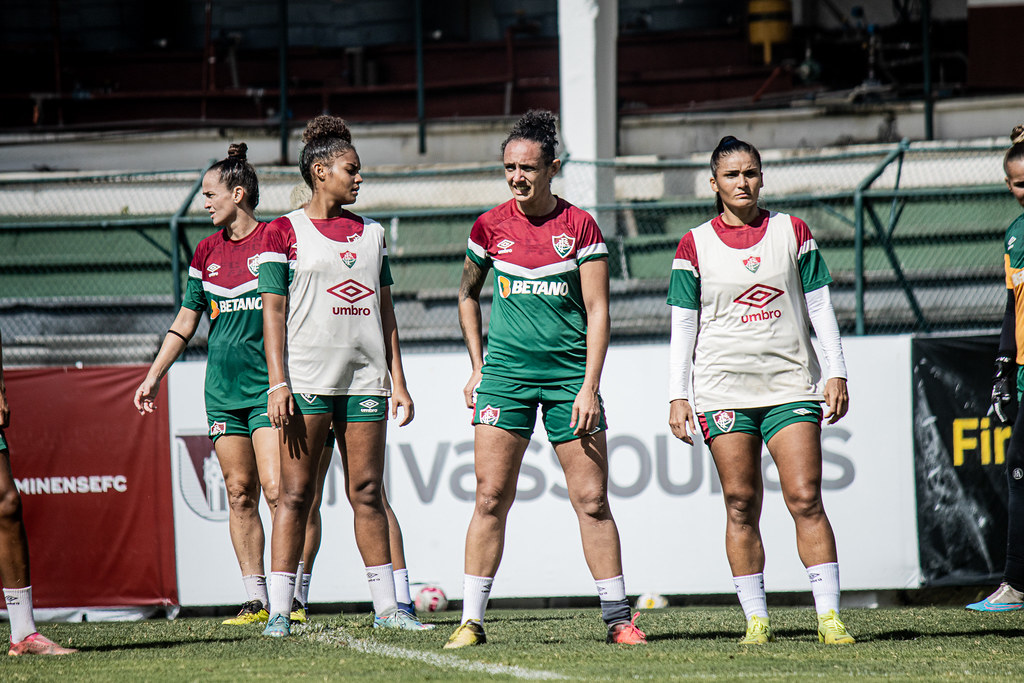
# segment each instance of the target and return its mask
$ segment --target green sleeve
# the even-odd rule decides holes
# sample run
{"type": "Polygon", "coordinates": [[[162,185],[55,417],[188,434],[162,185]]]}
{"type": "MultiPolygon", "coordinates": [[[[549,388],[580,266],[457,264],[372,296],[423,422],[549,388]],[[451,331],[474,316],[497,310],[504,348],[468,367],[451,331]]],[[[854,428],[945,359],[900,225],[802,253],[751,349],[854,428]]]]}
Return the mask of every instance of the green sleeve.
{"type": "Polygon", "coordinates": [[[203,311],[207,310],[208,304],[202,282],[199,278],[189,277],[187,281],[185,292],[181,306],[192,310],[203,311]]]}
{"type": "Polygon", "coordinates": [[[684,269],[673,269],[671,273],[667,301],[669,305],[695,310],[700,310],[700,286],[699,279],[693,271],[684,269]]]}
{"type": "Polygon", "coordinates": [[[290,279],[289,264],[285,261],[266,261],[260,264],[258,279],[258,293],[269,293],[281,295],[287,295],[290,279]]]}
{"type": "Polygon", "coordinates": [[[798,261],[803,289],[805,293],[817,290],[832,283],[832,279],[824,259],[818,249],[812,249],[798,257],[798,261]]]}
{"type": "Polygon", "coordinates": [[[380,273],[380,287],[391,286],[395,283],[394,282],[390,268],[389,262],[389,258],[386,254],[383,258],[380,273]]]}

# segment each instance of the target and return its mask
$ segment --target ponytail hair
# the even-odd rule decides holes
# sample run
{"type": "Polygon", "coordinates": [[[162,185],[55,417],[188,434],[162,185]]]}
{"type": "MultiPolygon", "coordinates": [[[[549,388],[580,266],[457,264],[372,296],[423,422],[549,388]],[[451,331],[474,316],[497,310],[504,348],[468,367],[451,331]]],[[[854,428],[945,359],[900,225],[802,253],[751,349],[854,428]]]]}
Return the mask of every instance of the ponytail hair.
{"type": "Polygon", "coordinates": [[[556,135],[556,116],[549,110],[529,110],[513,127],[501,145],[501,151],[503,156],[507,144],[515,140],[524,140],[536,142],[540,145],[542,158],[545,163],[550,166],[556,158],[556,149],[558,142],[556,135]]]}
{"type": "Polygon", "coordinates": [[[349,150],[354,150],[351,132],[345,120],[340,117],[322,114],[309,121],[301,137],[305,145],[300,154],[299,168],[302,176],[307,185],[312,189],[313,185],[311,171],[312,165],[317,162],[328,164],[332,163],[337,156],[349,150]]]}
{"type": "Polygon", "coordinates": [[[259,201],[259,189],[257,176],[254,167],[247,161],[247,145],[243,142],[230,144],[226,157],[210,166],[207,172],[217,171],[221,182],[230,190],[239,187],[243,188],[249,208],[254,210],[259,201]]]}
{"type": "Polygon", "coordinates": [[[1008,167],[1010,162],[1014,162],[1024,160],[1024,125],[1016,125],[1010,134],[1011,146],[1005,154],[1003,164],[1004,172],[1009,175],[1008,167]]]}
{"type": "MultiPolygon", "coordinates": [[[[749,143],[739,140],[732,136],[725,136],[720,141],[712,153],[710,163],[712,177],[716,177],[719,164],[723,157],[736,153],[748,153],[755,159],[759,170],[762,165],[760,154],[756,147],[749,143]]],[[[718,213],[723,213],[724,207],[720,195],[716,193],[715,203],[718,213]]]]}

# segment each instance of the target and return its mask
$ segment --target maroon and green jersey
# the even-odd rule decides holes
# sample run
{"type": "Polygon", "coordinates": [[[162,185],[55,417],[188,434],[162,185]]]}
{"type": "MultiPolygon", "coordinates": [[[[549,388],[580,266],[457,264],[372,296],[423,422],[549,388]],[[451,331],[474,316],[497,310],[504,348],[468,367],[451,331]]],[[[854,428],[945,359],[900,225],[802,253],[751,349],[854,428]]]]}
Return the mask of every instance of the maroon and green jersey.
{"type": "Polygon", "coordinates": [[[247,237],[238,241],[229,240],[222,229],[198,243],[190,266],[186,292],[181,306],[198,311],[208,311],[210,319],[205,394],[207,410],[228,410],[265,405],[268,376],[263,344],[262,301],[257,291],[259,260],[266,224],[261,222],[247,237]]]}
{"type": "Polygon", "coordinates": [[[579,265],[588,260],[607,257],[607,247],[598,226],[590,214],[557,197],[556,209],[542,217],[524,216],[513,199],[480,216],[473,226],[468,242],[467,256],[482,269],[494,268],[494,292],[488,330],[487,349],[483,373],[522,381],[548,383],[581,378],[585,375],[587,318],[580,282],[579,265]]]}

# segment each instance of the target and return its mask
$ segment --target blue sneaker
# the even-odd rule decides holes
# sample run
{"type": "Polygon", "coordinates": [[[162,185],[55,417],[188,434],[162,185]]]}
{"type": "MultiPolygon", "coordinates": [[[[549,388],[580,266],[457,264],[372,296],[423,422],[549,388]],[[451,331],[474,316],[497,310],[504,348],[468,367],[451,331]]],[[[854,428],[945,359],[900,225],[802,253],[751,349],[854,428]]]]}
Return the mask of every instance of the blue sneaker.
{"type": "Polygon", "coordinates": [[[270,619],[261,635],[277,638],[286,637],[290,635],[290,627],[289,616],[284,614],[274,614],[270,619]]]}
{"type": "Polygon", "coordinates": [[[422,623],[415,617],[401,610],[398,610],[391,615],[384,617],[374,617],[374,628],[387,628],[416,631],[435,629],[435,624],[426,624],[422,623]]]}
{"type": "Polygon", "coordinates": [[[1024,593],[1015,589],[1004,581],[992,594],[982,601],[967,605],[967,609],[984,612],[999,612],[1019,610],[1024,608],[1024,593]]]}

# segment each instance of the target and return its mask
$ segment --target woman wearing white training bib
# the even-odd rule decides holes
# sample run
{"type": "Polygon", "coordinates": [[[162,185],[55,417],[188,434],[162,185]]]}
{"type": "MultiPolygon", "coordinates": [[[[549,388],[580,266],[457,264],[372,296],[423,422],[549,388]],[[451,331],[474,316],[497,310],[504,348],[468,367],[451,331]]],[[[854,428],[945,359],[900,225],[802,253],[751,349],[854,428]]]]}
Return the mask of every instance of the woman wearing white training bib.
{"type": "Polygon", "coordinates": [[[670,427],[676,437],[690,444],[698,422],[719,474],[727,510],[726,548],[736,588],[748,624],[742,644],[762,644],[774,639],[768,618],[763,575],[765,559],[759,525],[763,496],[761,469],[762,443],[766,444],[779,472],[783,496],[796,525],[798,551],[810,578],[817,613],[819,641],[830,644],[849,644],[855,642],[839,619],[839,576],[835,538],[821,500],[821,402],[827,404],[829,425],[843,418],[848,408],[845,361],[828,287],[832,279],[806,224],[798,218],[761,209],[757,203],[762,184],[761,159],[755,147],[730,136],[722,139],[711,156],[712,185],[720,215],[687,233],[680,242],[673,264],[668,300],[673,309],[670,357],[670,427]],[[809,326],[814,325],[829,371],[824,378],[810,338],[809,326]],[[688,394],[692,366],[694,397],[688,394]]]}
{"type": "Polygon", "coordinates": [[[375,612],[374,626],[415,630],[430,628],[397,607],[387,520],[382,491],[388,397],[392,397],[391,418],[403,408],[402,426],[413,419],[413,403],[405,384],[395,315],[390,293],[391,276],[382,226],[341,208],[355,202],[361,182],[360,162],[344,120],[323,114],[308,122],[299,169],[313,192],[309,204],[269,224],[259,269],[259,291],[263,297],[264,337],[269,380],[267,417],[280,432],[281,484],[271,543],[270,618],[264,634],[275,638],[290,635],[287,612],[303,542],[304,523],[314,497],[320,453],[331,425],[337,436],[349,499],[353,509],[356,541],[364,563],[375,612]]]}

